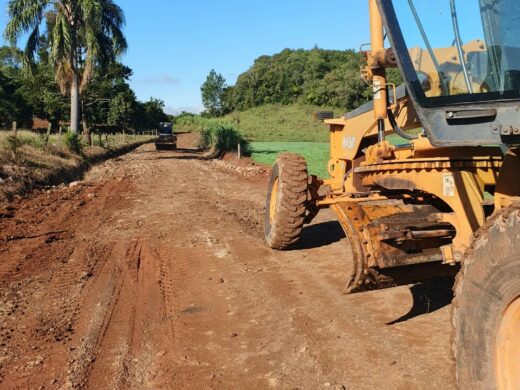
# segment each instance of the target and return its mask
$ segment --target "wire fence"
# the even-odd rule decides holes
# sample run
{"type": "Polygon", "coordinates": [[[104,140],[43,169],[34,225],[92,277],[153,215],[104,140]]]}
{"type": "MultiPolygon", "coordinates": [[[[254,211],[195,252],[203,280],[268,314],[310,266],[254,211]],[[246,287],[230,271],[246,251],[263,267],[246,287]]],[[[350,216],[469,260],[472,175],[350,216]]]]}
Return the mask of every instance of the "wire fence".
{"type": "MultiPolygon", "coordinates": [[[[159,129],[152,129],[142,130],[136,129],[126,130],[120,129],[116,130],[110,129],[111,130],[105,129],[93,128],[89,130],[90,134],[95,135],[101,134],[102,135],[115,135],[119,134],[126,135],[153,136],[158,136],[159,132],[159,129]]],[[[45,134],[47,133],[55,135],[63,134],[68,132],[68,127],[61,126],[57,128],[52,128],[50,131],[46,129],[23,128],[8,127],[4,126],[0,126],[0,133],[4,134],[7,133],[11,133],[14,135],[19,132],[30,132],[36,134],[45,134]]],[[[80,134],[84,135],[87,133],[81,130],[80,134]]]]}

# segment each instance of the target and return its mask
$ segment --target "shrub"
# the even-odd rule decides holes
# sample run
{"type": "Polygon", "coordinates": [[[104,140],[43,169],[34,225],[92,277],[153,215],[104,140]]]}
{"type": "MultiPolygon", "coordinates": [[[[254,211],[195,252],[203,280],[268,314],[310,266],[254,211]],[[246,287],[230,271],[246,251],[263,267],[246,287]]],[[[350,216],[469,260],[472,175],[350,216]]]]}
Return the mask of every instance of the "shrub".
{"type": "Polygon", "coordinates": [[[199,134],[200,134],[199,140],[198,147],[205,150],[211,148],[213,143],[212,136],[212,132],[208,129],[204,128],[199,130],[199,134]]]}
{"type": "Polygon", "coordinates": [[[24,144],[21,138],[17,137],[13,135],[10,135],[6,137],[6,145],[7,149],[11,151],[14,155],[17,155],[18,149],[24,144]]]}
{"type": "Polygon", "coordinates": [[[215,135],[215,146],[217,150],[222,151],[226,151],[237,150],[239,143],[243,151],[247,143],[243,138],[241,134],[234,127],[227,125],[220,125],[216,126],[215,135]]]}
{"type": "Polygon", "coordinates": [[[199,147],[206,149],[213,148],[216,152],[221,153],[228,151],[233,151],[238,149],[239,144],[243,155],[248,155],[250,151],[249,144],[235,127],[229,124],[219,123],[214,123],[204,128],[200,132],[199,147]]]}
{"type": "Polygon", "coordinates": [[[83,146],[82,144],[80,135],[77,133],[71,132],[67,132],[69,133],[66,133],[64,138],[64,142],[68,149],[72,152],[79,154],[82,152],[83,146]]]}
{"type": "Polygon", "coordinates": [[[22,158],[23,154],[21,148],[26,145],[32,147],[36,149],[42,149],[43,145],[39,141],[38,136],[28,132],[23,132],[19,132],[16,136],[11,134],[6,136],[2,143],[1,139],[0,142],[5,150],[11,152],[13,159],[18,160],[22,158]]]}

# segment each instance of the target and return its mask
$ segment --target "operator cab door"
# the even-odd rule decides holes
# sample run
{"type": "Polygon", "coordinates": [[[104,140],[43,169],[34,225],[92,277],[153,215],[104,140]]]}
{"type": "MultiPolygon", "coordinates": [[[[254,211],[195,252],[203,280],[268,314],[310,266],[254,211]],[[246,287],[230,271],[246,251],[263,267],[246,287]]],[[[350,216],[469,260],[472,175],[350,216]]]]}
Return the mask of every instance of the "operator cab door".
{"type": "Polygon", "coordinates": [[[430,141],[436,146],[476,146],[498,144],[520,144],[520,0],[377,0],[389,39],[395,53],[410,96],[430,141]]]}

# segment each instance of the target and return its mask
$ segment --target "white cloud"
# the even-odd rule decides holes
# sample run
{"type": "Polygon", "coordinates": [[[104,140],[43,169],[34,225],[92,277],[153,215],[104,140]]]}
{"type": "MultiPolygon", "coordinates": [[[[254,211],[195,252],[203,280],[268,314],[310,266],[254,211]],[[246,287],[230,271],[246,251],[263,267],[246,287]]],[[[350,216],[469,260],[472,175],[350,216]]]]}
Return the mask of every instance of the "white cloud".
{"type": "Polygon", "coordinates": [[[180,80],[169,75],[162,75],[160,76],[153,76],[145,78],[139,80],[140,83],[149,84],[161,84],[176,85],[180,84],[180,80]]]}
{"type": "Polygon", "coordinates": [[[170,106],[165,108],[165,112],[168,114],[173,115],[177,115],[183,112],[188,112],[196,114],[200,114],[203,110],[204,112],[204,107],[202,106],[188,106],[172,107],[170,106]]]}

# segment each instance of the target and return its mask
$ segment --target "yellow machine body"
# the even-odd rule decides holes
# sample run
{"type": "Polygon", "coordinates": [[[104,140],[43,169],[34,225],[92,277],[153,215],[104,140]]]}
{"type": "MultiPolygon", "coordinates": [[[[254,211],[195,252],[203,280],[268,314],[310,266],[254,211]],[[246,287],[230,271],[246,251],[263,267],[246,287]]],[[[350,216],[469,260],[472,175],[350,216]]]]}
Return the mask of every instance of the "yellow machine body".
{"type": "MultiPolygon", "coordinates": [[[[273,249],[287,249],[298,241],[303,227],[323,208],[333,208],[350,243],[352,265],[345,292],[352,293],[418,282],[437,276],[455,276],[452,324],[454,328],[453,347],[456,363],[457,382],[461,390],[520,389],[520,179],[520,29],[517,23],[520,13],[518,0],[453,0],[435,3],[435,17],[453,23],[454,47],[432,48],[416,5],[421,6],[423,16],[432,9],[428,3],[411,0],[369,0],[371,47],[365,54],[366,65],[361,74],[373,86],[373,100],[340,118],[324,121],[330,126],[330,159],[328,165],[329,178],[324,180],[308,175],[305,159],[299,155],[286,153],[278,157],[272,171],[266,206],[265,235],[267,244],[273,249]],[[464,43],[458,28],[461,20],[468,24],[482,24],[483,38],[464,43]],[[427,49],[409,46],[403,32],[415,23],[427,49]],[[405,83],[400,88],[387,82],[386,71],[388,67],[399,67],[405,83]],[[479,21],[457,16],[457,5],[480,13],[479,21]],[[384,48],[385,31],[393,48],[384,48]]],[[[430,35],[437,34],[436,25],[430,22],[430,35]]]]}
{"type": "MultiPolygon", "coordinates": [[[[520,182],[511,179],[520,167],[520,160],[515,150],[509,151],[506,157],[498,146],[480,147],[434,147],[427,137],[420,135],[422,125],[409,97],[397,95],[395,86],[386,84],[385,67],[396,66],[390,50],[383,47],[383,26],[375,0],[370,0],[370,12],[372,47],[366,54],[367,65],[362,74],[374,85],[374,105],[369,109],[340,118],[324,121],[330,126],[330,159],[328,165],[330,178],[322,181],[313,178],[310,192],[317,208],[331,207],[336,213],[352,245],[354,254],[354,269],[347,287],[348,292],[384,287],[437,274],[455,272],[471,242],[473,236],[490,215],[520,198],[520,182]],[[384,139],[395,132],[387,115],[388,109],[392,112],[401,130],[418,132],[418,137],[401,145],[393,145],[384,139]]],[[[428,74],[431,86],[428,93],[436,95],[440,88],[440,81],[430,57],[418,48],[409,52],[422,73],[428,74]]],[[[434,49],[437,57],[455,63],[461,62],[455,47],[434,49]]],[[[466,54],[485,49],[484,42],[476,40],[463,46],[466,54]]],[[[449,87],[452,92],[463,87],[461,74],[451,74],[449,87]]]]}

